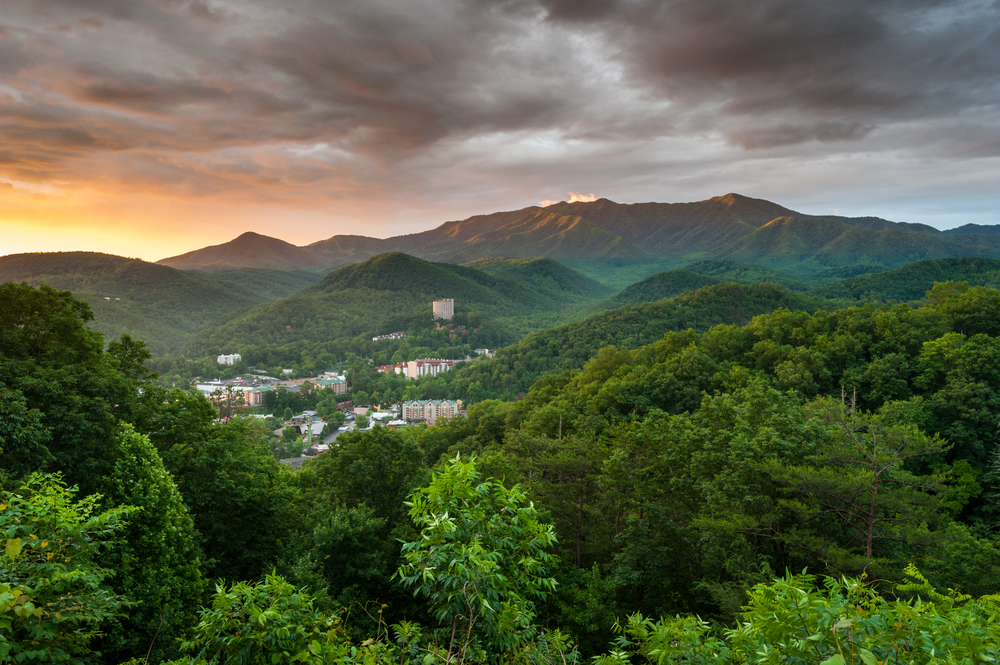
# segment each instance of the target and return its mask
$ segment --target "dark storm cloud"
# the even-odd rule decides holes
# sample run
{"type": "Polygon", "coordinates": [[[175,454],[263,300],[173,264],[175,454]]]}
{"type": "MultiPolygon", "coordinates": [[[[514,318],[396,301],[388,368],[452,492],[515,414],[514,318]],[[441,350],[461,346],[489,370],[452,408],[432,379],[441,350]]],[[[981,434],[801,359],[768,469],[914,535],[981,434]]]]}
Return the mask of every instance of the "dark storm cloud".
{"type": "MultiPolygon", "coordinates": [[[[255,183],[268,188],[321,180],[323,175],[396,182],[402,161],[465,144],[462,169],[475,162],[475,142],[506,135],[511,151],[533,137],[546,144],[603,143],[604,162],[592,168],[627,173],[637,154],[660,140],[723,143],[752,154],[799,146],[823,153],[913,150],[888,139],[926,132],[941,152],[959,158],[973,150],[969,128],[1000,124],[1000,8],[996,2],[939,2],[912,0],[673,0],[416,0],[405,2],[162,0],[12,0],[0,16],[0,119],[6,157],[0,174],[36,179],[85,177],[89,160],[125,153],[176,178],[186,169],[207,188],[255,183]]],[[[527,147],[523,163],[554,171],[567,166],[534,159],[527,147]]],[[[977,155],[996,156],[996,143],[975,144],[977,155]]]]}

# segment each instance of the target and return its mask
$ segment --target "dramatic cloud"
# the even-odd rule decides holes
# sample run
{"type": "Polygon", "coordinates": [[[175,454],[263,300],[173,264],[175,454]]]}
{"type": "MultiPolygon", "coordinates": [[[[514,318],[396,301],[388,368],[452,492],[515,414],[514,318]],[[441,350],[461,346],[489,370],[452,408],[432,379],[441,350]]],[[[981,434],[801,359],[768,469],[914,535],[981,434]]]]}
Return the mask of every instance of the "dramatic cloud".
{"type": "Polygon", "coordinates": [[[457,0],[268,2],[251,0],[7,0],[0,19],[0,181],[0,220],[53,233],[70,215],[83,226],[110,219],[131,219],[134,234],[179,232],[223,241],[249,228],[303,243],[344,231],[383,235],[419,230],[448,219],[551,200],[565,192],[591,191],[618,201],[693,200],[734,190],[812,212],[870,214],[942,225],[996,222],[1000,135],[1000,4],[994,1],[814,0],[457,0]]]}

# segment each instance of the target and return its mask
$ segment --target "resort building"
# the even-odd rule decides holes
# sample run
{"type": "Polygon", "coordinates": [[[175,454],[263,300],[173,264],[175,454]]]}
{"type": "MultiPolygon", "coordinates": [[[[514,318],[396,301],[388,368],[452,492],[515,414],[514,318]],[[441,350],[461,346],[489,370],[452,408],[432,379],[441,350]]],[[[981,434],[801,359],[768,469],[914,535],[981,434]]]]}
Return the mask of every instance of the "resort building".
{"type": "Polygon", "coordinates": [[[442,372],[450,370],[455,364],[455,360],[433,359],[426,358],[409,361],[407,364],[406,371],[406,378],[411,379],[416,379],[422,376],[428,375],[435,376],[442,372]]]}
{"type": "Polygon", "coordinates": [[[441,400],[414,400],[402,402],[402,419],[406,421],[425,421],[432,422],[438,418],[450,418],[455,416],[461,407],[461,401],[441,400]]]}
{"type": "Polygon", "coordinates": [[[445,299],[433,302],[433,318],[449,320],[454,317],[454,299],[445,299]]]}

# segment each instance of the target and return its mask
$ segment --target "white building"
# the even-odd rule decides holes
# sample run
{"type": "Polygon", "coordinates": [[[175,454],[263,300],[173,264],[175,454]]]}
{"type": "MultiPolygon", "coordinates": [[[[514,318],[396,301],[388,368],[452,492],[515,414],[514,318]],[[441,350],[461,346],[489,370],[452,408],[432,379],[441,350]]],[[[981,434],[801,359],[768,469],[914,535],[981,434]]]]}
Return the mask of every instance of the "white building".
{"type": "Polygon", "coordinates": [[[232,365],[242,360],[242,356],[239,354],[231,354],[229,355],[219,355],[217,359],[217,363],[221,365],[232,365]]]}
{"type": "Polygon", "coordinates": [[[433,318],[449,320],[453,318],[454,314],[454,299],[445,299],[433,302],[433,318]]]}
{"type": "Polygon", "coordinates": [[[406,378],[415,380],[421,376],[429,375],[436,376],[440,373],[451,369],[455,365],[455,360],[433,359],[426,358],[422,359],[412,360],[407,363],[406,374],[406,378]]]}

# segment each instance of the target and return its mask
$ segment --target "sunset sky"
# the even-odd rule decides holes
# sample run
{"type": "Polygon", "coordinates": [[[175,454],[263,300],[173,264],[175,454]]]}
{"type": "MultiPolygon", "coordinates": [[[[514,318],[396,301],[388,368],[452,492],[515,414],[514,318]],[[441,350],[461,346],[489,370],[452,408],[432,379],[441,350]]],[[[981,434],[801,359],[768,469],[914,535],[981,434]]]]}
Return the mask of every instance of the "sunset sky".
{"type": "Polygon", "coordinates": [[[0,254],[35,251],[92,250],[156,260],[254,231],[302,245],[342,233],[384,237],[418,231],[467,216],[592,195],[624,203],[696,201],[733,191],[813,214],[869,215],[936,226],[1000,223],[1000,1],[908,0],[666,0],[0,0],[0,254]]]}

